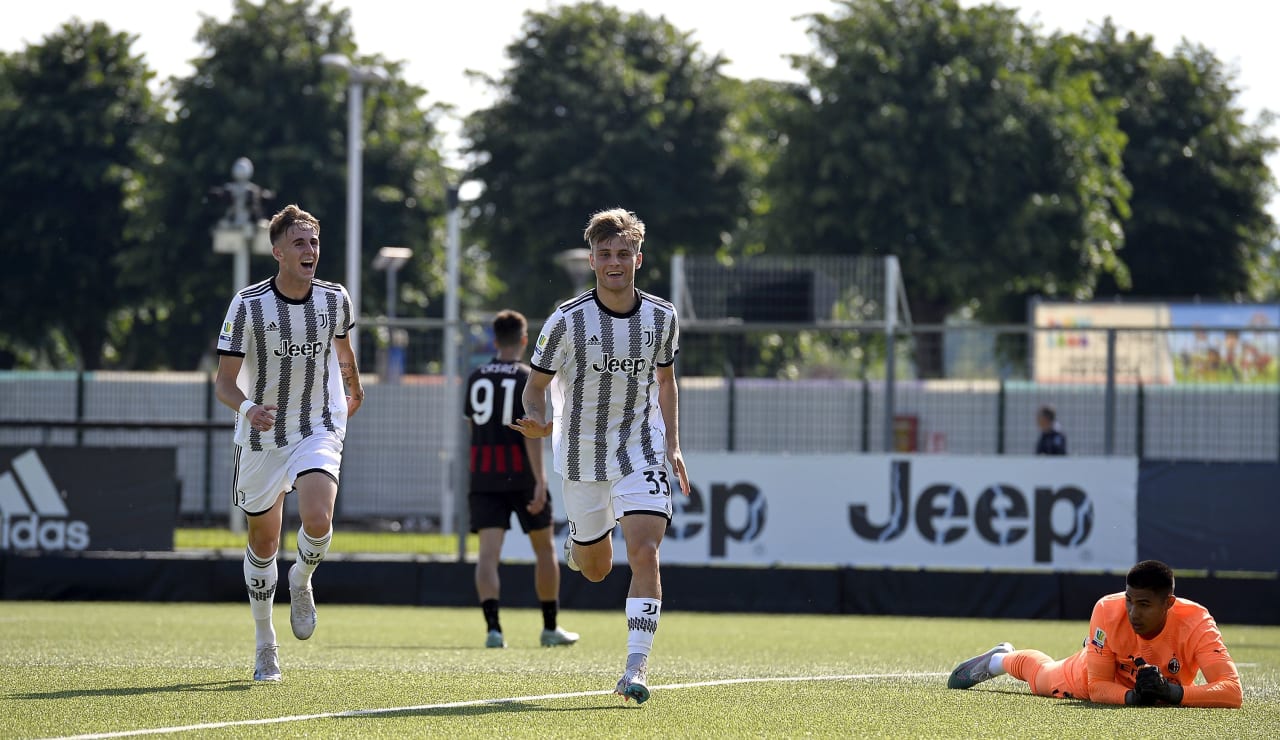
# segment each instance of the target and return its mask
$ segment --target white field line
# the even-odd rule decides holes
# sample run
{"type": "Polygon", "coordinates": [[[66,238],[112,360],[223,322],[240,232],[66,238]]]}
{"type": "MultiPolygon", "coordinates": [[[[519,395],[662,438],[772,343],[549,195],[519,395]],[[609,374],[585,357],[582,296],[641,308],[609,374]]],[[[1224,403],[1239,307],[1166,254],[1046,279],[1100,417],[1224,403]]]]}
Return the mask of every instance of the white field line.
{"type": "MultiPolygon", "coordinates": [[[[57,737],[48,740],[92,740],[218,729],[233,727],[279,724],[324,719],[358,717],[511,703],[611,695],[616,692],[610,690],[602,690],[501,698],[481,699],[426,705],[351,710],[323,713],[163,727],[57,737]]],[[[947,676],[947,673],[880,673],[790,677],[760,677],[729,679],[654,686],[650,687],[651,691],[683,689],[753,683],[813,682],[818,681],[892,679],[947,676]]]]}

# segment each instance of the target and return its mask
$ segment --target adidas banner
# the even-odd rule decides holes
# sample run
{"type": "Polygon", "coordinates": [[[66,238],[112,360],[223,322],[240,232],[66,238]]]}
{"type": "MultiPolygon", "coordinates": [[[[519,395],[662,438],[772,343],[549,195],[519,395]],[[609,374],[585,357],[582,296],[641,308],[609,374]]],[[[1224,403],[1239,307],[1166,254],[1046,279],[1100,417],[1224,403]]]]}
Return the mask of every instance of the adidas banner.
{"type": "Polygon", "coordinates": [[[166,448],[0,447],[0,551],[172,550],[176,522],[176,469],[175,450],[166,448]]]}

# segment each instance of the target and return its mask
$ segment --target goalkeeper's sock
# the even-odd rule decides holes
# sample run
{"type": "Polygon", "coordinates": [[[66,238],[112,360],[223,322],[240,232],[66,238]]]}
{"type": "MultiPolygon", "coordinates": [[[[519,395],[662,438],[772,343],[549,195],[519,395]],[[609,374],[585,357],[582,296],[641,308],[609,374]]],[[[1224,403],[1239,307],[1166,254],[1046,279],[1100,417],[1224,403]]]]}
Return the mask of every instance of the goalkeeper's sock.
{"type": "Polygon", "coordinates": [[[628,627],[628,654],[634,654],[638,653],[646,656],[650,654],[661,611],[661,600],[649,598],[627,598],[625,608],[628,627]]]}
{"type": "Polygon", "coordinates": [[[295,590],[305,589],[310,586],[312,574],[328,552],[332,539],[333,531],[331,526],[329,531],[321,537],[313,537],[307,534],[304,528],[300,527],[297,536],[297,560],[289,575],[290,587],[295,590]]]}
{"type": "Polygon", "coordinates": [[[278,568],[274,558],[262,558],[256,555],[250,547],[246,547],[243,570],[253,618],[255,623],[255,636],[258,647],[276,644],[276,637],[272,621],[272,609],[278,581],[278,568]]]}
{"type": "Polygon", "coordinates": [[[1003,666],[1004,660],[1009,653],[1001,652],[996,652],[990,659],[988,667],[993,676],[1004,675],[1006,672],[1003,666]]]}

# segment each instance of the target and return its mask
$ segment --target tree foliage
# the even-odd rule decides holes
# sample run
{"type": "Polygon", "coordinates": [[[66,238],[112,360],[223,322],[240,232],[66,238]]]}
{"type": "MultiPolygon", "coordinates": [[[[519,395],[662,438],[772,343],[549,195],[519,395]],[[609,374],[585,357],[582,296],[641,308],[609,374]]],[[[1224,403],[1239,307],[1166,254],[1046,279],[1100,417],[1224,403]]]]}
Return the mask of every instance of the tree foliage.
{"type": "MultiPolygon", "coordinates": [[[[212,252],[211,231],[226,207],[206,194],[227,181],[232,162],[245,155],[255,163],[255,182],[277,194],[266,215],[286,204],[296,203],[322,220],[322,248],[318,277],[346,282],[347,77],[320,64],[324,53],[344,54],[361,65],[385,69],[386,81],[365,86],[362,222],[363,314],[382,313],[383,283],[370,266],[378,247],[393,245],[414,248],[414,262],[400,272],[405,284],[419,286],[416,314],[440,288],[441,246],[433,231],[433,218],[442,213],[445,176],[430,115],[418,106],[423,90],[404,81],[399,64],[357,53],[347,11],[306,0],[295,2],[237,0],[230,21],[204,20],[196,37],[206,51],[194,62],[194,75],[173,81],[175,114],[164,139],[164,159],[151,192],[158,239],[130,252],[131,280],[146,289],[148,298],[138,306],[132,335],[130,365],[191,368],[210,355],[218,326],[232,294],[232,256],[212,252]]],[[[249,280],[260,280],[276,272],[270,256],[253,258],[249,280]]]]}
{"type": "Polygon", "coordinates": [[[650,256],[638,278],[642,286],[666,294],[664,267],[674,251],[711,252],[717,249],[741,213],[741,168],[728,160],[722,132],[729,112],[718,58],[707,59],[693,40],[661,18],[626,14],[597,2],[527,13],[522,35],[506,49],[513,65],[501,81],[492,81],[500,92],[497,103],[470,116],[465,129],[474,166],[470,175],[486,185],[470,232],[491,246],[497,274],[509,287],[504,301],[535,316],[547,314],[558,299],[571,295],[573,285],[553,260],[560,250],[582,246],[581,233],[591,212],[620,205],[636,212],[647,224],[646,251],[650,256]]]}
{"type": "MultiPolygon", "coordinates": [[[[1266,298],[1277,294],[1277,228],[1264,207],[1276,184],[1264,161],[1276,148],[1268,115],[1252,126],[1243,120],[1230,73],[1208,50],[1185,42],[1169,57],[1157,52],[1148,36],[1120,35],[1108,21],[1095,34],[1043,37],[998,5],[960,8],[956,0],[839,0],[833,13],[810,17],[815,52],[795,58],[804,84],[728,79],[690,36],[665,20],[592,2],[527,13],[520,37],[507,48],[511,69],[495,81],[498,102],[467,120],[469,175],[485,184],[483,196],[468,208],[474,240],[463,259],[464,302],[479,309],[510,305],[538,318],[572,290],[554,255],[574,246],[591,211],[619,205],[637,211],[650,228],[640,286],[665,295],[671,253],[898,255],[916,322],[937,323],[960,307],[980,318],[1021,321],[1029,294],[1082,299],[1099,293],[1159,297],[1266,298]],[[498,300],[486,281],[492,272],[509,288],[498,300]]],[[[211,230],[226,206],[209,195],[242,155],[256,163],[255,182],[276,193],[264,215],[292,201],[317,214],[324,224],[320,277],[346,282],[347,77],[318,61],[333,52],[385,70],[386,81],[367,86],[363,116],[363,315],[381,313],[384,280],[370,265],[379,246],[409,246],[416,257],[400,274],[401,315],[439,315],[444,284],[442,220],[447,171],[437,150],[436,107],[422,107],[425,91],[404,81],[400,64],[357,50],[348,12],[318,0],[235,0],[230,21],[204,20],[192,76],[170,80],[158,98],[132,36],[72,20],[20,52],[0,56],[0,214],[0,255],[10,270],[0,300],[7,322],[0,329],[0,366],[192,368],[211,358],[216,329],[232,293],[232,257],[211,251],[211,230]]],[[[784,348],[738,341],[739,349],[784,374],[837,365],[856,348],[863,371],[876,348],[863,342],[825,345],[817,334],[784,348]]],[[[270,257],[254,257],[250,280],[275,273],[270,257]]]]}
{"type": "Polygon", "coordinates": [[[160,110],[146,84],[153,74],[131,49],[136,37],[112,31],[102,23],[85,24],[74,20],[17,54],[0,56],[0,184],[0,258],[6,266],[5,290],[0,293],[0,313],[8,318],[0,329],[0,365],[67,364],[93,369],[101,365],[112,316],[133,298],[116,288],[121,268],[117,255],[146,239],[138,219],[151,142],[160,110]]]}
{"type": "Polygon", "coordinates": [[[1058,66],[1094,73],[1095,95],[1116,102],[1118,124],[1129,140],[1123,155],[1124,172],[1133,189],[1130,214],[1123,222],[1125,241],[1124,258],[1132,276],[1132,288],[1107,284],[1106,291],[1158,298],[1199,296],[1217,299],[1260,298],[1269,283],[1263,264],[1278,233],[1265,206],[1275,184],[1264,159],[1276,150],[1277,142],[1266,134],[1269,118],[1248,126],[1237,103],[1231,75],[1208,49],[1184,41],[1169,58],[1157,50],[1151,37],[1129,33],[1122,36],[1108,18],[1090,37],[1068,36],[1055,38],[1058,66]]]}
{"type": "Polygon", "coordinates": [[[898,255],[916,322],[936,323],[956,309],[970,304],[987,318],[1022,319],[1029,294],[1088,298],[1100,274],[1111,273],[1123,282],[1121,218],[1127,214],[1128,186],[1121,173],[1122,138],[1112,110],[1095,99],[1086,77],[1062,71],[1042,79],[1038,74],[1039,40],[1007,9],[989,5],[964,9],[952,0],[842,0],[838,15],[813,15],[811,29],[818,51],[799,60],[809,82],[806,105],[798,106],[785,131],[787,146],[768,178],[776,205],[769,249],[802,253],[898,255]]]}

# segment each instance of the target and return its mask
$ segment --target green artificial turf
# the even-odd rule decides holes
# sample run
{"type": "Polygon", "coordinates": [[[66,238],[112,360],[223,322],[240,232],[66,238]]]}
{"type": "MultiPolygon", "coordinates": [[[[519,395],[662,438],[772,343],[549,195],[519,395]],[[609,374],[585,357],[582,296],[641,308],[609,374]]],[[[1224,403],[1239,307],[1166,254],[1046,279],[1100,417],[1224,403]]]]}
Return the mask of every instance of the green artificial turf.
{"type": "Polygon", "coordinates": [[[325,605],[321,594],[319,626],[313,639],[300,643],[289,633],[287,605],[275,608],[284,681],[276,685],[252,683],[253,629],[247,604],[93,603],[0,602],[0,738],[23,738],[160,732],[158,736],[230,738],[297,737],[585,738],[748,737],[1276,737],[1280,726],[1280,627],[1221,625],[1244,684],[1244,709],[1120,708],[1031,696],[1023,684],[1005,675],[967,691],[946,690],[945,676],[957,662],[1004,640],[1062,657],[1078,648],[1087,626],[1083,623],[836,616],[683,613],[669,596],[650,663],[651,699],[641,707],[610,694],[625,661],[626,628],[620,605],[617,611],[564,612],[560,624],[583,635],[575,647],[539,648],[540,614],[527,608],[502,611],[507,650],[483,649],[484,625],[479,609],[325,605]]]}

